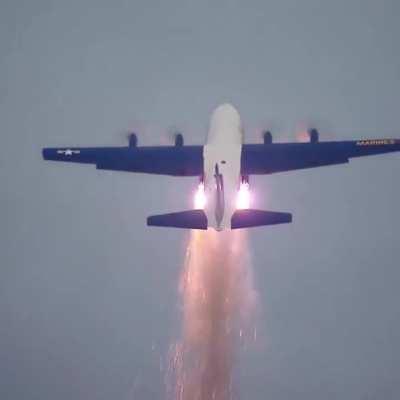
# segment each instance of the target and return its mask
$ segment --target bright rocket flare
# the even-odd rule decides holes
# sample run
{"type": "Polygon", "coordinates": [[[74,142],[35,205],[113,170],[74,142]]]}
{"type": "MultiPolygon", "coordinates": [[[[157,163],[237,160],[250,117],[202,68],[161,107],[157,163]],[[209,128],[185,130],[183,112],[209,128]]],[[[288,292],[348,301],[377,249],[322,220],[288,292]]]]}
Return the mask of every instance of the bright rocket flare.
{"type": "Polygon", "coordinates": [[[247,182],[241,182],[237,197],[236,208],[239,209],[246,209],[250,208],[250,196],[249,183],[247,182]]]}
{"type": "MultiPolygon", "coordinates": [[[[240,210],[245,209],[250,209],[250,200],[251,196],[250,195],[249,182],[241,182],[237,195],[236,202],[236,209],[240,210]]],[[[205,191],[204,183],[201,182],[198,187],[195,193],[194,198],[194,209],[204,209],[207,201],[205,191]]]]}
{"type": "Polygon", "coordinates": [[[194,208],[197,209],[204,209],[206,204],[206,199],[205,192],[204,183],[201,182],[199,185],[195,194],[194,201],[194,208]]]}

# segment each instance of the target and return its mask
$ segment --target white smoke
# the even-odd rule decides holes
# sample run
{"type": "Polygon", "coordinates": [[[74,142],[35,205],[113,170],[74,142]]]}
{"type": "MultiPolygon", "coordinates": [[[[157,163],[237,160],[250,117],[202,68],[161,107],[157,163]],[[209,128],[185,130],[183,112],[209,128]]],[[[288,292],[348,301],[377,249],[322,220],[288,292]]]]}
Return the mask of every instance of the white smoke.
{"type": "Polygon", "coordinates": [[[218,232],[209,231],[191,231],[180,287],[183,305],[183,315],[182,338],[177,344],[171,347],[169,375],[167,379],[168,383],[168,398],[175,400],[228,400],[236,398],[234,382],[234,369],[238,346],[253,334],[254,313],[256,306],[256,293],[253,286],[246,230],[218,232]]]}

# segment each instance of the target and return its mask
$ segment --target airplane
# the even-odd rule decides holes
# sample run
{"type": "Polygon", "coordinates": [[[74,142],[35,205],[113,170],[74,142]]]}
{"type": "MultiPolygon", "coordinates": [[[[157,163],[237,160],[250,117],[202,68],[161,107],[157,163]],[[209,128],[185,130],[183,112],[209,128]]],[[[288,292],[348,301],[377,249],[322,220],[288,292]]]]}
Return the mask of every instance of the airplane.
{"type": "Polygon", "coordinates": [[[244,132],[239,113],[232,104],[222,104],[213,111],[210,119],[208,135],[205,145],[184,145],[183,134],[176,134],[174,146],[138,146],[137,136],[134,132],[129,135],[129,145],[122,147],[90,147],[44,148],[41,155],[46,160],[93,164],[100,170],[125,171],[183,177],[198,177],[200,181],[196,195],[194,209],[185,211],[149,216],[147,220],[147,226],[169,227],[206,230],[211,227],[218,231],[280,224],[292,222],[292,213],[250,209],[249,176],[282,172],[348,163],[350,158],[366,156],[400,151],[400,139],[375,139],[319,142],[319,132],[315,129],[309,130],[309,142],[273,143],[271,133],[267,130],[263,135],[263,144],[243,144],[244,132]]]}

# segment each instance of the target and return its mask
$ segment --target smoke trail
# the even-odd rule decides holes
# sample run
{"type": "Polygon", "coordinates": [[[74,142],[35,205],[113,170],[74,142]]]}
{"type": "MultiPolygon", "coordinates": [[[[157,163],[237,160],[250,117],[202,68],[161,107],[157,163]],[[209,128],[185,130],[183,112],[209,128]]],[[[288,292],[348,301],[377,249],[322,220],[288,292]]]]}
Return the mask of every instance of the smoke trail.
{"type": "Polygon", "coordinates": [[[180,285],[183,304],[183,324],[181,341],[171,349],[171,363],[169,371],[171,375],[168,379],[173,381],[172,387],[169,387],[169,398],[176,400],[227,400],[235,398],[233,385],[234,365],[237,346],[246,336],[255,307],[256,297],[252,284],[246,233],[242,231],[217,232],[213,231],[191,231],[190,239],[180,285]]]}

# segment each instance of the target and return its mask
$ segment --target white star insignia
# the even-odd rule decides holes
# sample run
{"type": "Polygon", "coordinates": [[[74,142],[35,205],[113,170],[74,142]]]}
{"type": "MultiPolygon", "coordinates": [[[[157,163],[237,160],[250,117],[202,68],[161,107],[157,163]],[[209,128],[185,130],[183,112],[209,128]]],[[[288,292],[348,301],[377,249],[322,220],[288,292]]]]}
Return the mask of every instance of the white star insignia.
{"type": "Polygon", "coordinates": [[[58,150],[57,153],[60,154],[64,154],[66,156],[70,156],[74,154],[79,154],[80,152],[80,150],[65,149],[66,150],[58,150]]]}

